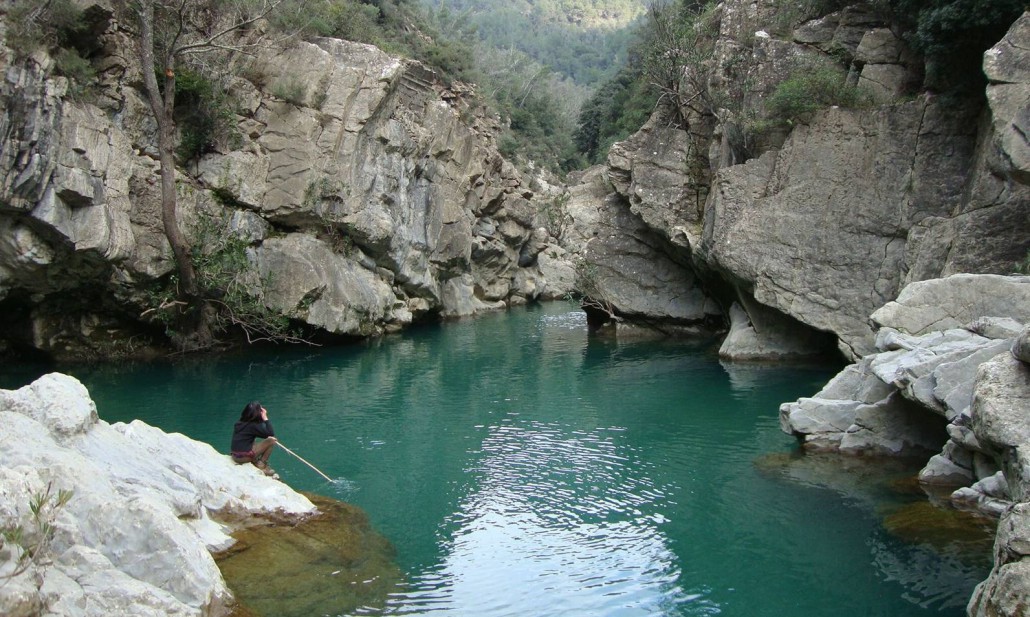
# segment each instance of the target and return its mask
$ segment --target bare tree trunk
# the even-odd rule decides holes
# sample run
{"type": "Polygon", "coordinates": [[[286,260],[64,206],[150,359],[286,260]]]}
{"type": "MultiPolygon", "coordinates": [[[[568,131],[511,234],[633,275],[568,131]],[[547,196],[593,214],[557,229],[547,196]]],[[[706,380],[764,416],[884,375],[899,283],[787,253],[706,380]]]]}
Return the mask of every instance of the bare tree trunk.
{"type": "Polygon", "coordinates": [[[158,143],[161,183],[162,220],[165,234],[173,253],[179,277],[179,296],[186,301],[188,307],[186,340],[179,344],[184,347],[199,348],[210,346],[213,341],[208,316],[198,285],[190,244],[182,233],[178,223],[175,156],[175,124],[174,119],[175,89],[175,57],[171,54],[163,58],[164,92],[160,89],[155,71],[157,67],[154,55],[154,0],[140,0],[137,10],[140,22],[140,45],[142,69],[148,102],[158,127],[158,143]]]}

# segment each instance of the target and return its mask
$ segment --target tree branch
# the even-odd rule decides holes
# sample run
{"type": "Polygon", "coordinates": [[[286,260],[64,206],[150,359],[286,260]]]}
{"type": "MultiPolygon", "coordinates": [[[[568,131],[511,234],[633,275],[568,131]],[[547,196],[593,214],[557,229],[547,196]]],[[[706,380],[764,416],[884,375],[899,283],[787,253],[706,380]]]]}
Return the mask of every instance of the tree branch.
{"type": "Polygon", "coordinates": [[[204,40],[174,49],[174,55],[179,55],[187,53],[192,53],[196,50],[211,49],[216,47],[216,41],[226,35],[232,32],[242,30],[264,18],[276,9],[285,0],[276,0],[270,3],[266,2],[263,10],[259,13],[251,18],[236,22],[204,40]]]}

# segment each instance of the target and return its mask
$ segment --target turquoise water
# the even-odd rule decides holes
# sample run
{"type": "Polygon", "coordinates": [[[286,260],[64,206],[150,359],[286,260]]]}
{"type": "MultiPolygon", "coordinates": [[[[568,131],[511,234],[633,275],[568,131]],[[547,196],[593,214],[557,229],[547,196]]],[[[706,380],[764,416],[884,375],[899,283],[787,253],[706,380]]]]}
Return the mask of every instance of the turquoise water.
{"type": "Polygon", "coordinates": [[[227,449],[231,426],[248,399],[264,403],[283,443],[338,481],[329,483],[286,453],[276,452],[271,462],[288,485],[352,502],[368,512],[374,526],[392,542],[408,580],[385,607],[368,607],[367,614],[502,616],[872,616],[961,615],[974,585],[988,574],[990,547],[961,537],[933,541],[903,536],[883,521],[926,498],[889,482],[912,475],[913,467],[797,455],[794,440],[779,431],[778,404],[815,393],[840,366],[723,366],[709,344],[588,340],[583,314],[568,304],[556,303],[413,330],[401,336],[343,349],[286,348],[239,357],[69,370],[89,387],[103,419],[111,422],[138,419],[227,449]]]}

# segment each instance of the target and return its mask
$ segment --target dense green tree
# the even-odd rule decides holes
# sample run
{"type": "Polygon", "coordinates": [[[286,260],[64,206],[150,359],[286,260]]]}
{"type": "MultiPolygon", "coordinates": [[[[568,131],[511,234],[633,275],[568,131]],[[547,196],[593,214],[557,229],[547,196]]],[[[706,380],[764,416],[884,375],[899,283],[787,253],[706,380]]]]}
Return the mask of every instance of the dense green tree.
{"type": "Polygon", "coordinates": [[[980,68],[982,53],[995,44],[1027,7],[1025,0],[880,0],[879,4],[885,7],[895,20],[896,26],[927,60],[927,86],[935,89],[979,88],[984,83],[980,68]]]}

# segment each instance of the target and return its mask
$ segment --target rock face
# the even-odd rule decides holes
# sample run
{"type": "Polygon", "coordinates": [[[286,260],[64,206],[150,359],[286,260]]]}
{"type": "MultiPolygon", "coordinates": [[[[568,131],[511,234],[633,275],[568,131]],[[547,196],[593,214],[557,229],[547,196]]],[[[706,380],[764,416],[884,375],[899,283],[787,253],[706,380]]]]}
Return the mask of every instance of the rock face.
{"type": "MultiPolygon", "coordinates": [[[[1028,91],[1025,51],[1030,40],[1030,16],[1024,15],[985,57],[984,68],[989,80],[986,108],[976,100],[962,102],[926,93],[906,97],[920,87],[922,65],[869,4],[860,3],[785,31],[773,3],[730,0],[719,5],[708,24],[712,57],[700,65],[687,67],[684,86],[693,100],[718,99],[726,108],[682,109],[679,124],[657,114],[640,132],[613,148],[601,172],[612,188],[593,204],[625,214],[600,218],[602,225],[581,233],[590,247],[568,243],[565,249],[605,271],[640,254],[625,236],[659,247],[668,261],[656,260],[652,270],[692,288],[733,332],[720,353],[727,358],[774,358],[826,349],[827,333],[846,358],[857,358],[877,351],[869,315],[894,299],[911,283],[963,273],[1008,275],[1030,252],[1030,187],[1027,182],[1025,129],[1028,91]],[[756,131],[750,118],[763,117],[765,101],[780,82],[814,66],[847,72],[877,104],[856,109],[830,108],[765,133],[756,131]],[[666,273],[668,262],[682,270],[678,278],[666,273]],[[619,233],[606,226],[619,219],[619,233]]],[[[626,283],[601,289],[618,313],[643,318],[639,296],[664,298],[649,288],[650,275],[631,269],[626,283]]]]}
{"type": "Polygon", "coordinates": [[[994,569],[972,597],[968,611],[971,616],[1020,615],[1030,596],[1030,577],[1026,576],[1027,504],[1030,500],[1030,475],[1028,471],[1030,428],[1026,412],[1030,405],[1030,367],[1023,356],[1030,329],[1025,293],[1030,292],[1030,277],[1006,277],[990,275],[957,275],[910,284],[894,301],[874,312],[873,320],[878,326],[874,353],[849,366],[814,396],[780,406],[782,430],[798,437],[806,449],[854,454],[907,454],[936,451],[919,474],[919,481],[931,489],[949,488],[953,505],[1001,518],[996,542],[994,569]]]}
{"type": "MultiPolygon", "coordinates": [[[[237,111],[235,138],[222,138],[213,151],[179,169],[179,225],[200,251],[216,250],[228,237],[247,243],[249,293],[270,309],[319,330],[336,335],[373,336],[433,316],[460,316],[569,291],[545,283],[536,258],[550,243],[535,191],[496,150],[497,120],[484,114],[459,84],[449,88],[423,65],[393,57],[372,46],[330,39],[268,47],[253,59],[224,58],[230,74],[223,83],[237,111]]],[[[153,121],[139,92],[139,70],[133,39],[108,9],[88,3],[108,26],[96,35],[103,54],[92,62],[102,77],[89,101],[71,97],[67,79],[55,75],[53,60],[41,52],[26,60],[0,46],[0,198],[0,307],[11,318],[0,330],[4,343],[60,356],[108,356],[131,352],[125,341],[155,334],[152,289],[173,271],[171,253],[162,229],[153,121]]]]}
{"type": "Polygon", "coordinates": [[[65,506],[53,509],[53,500],[44,502],[42,522],[52,522],[53,532],[47,551],[12,579],[22,553],[17,543],[7,542],[0,549],[0,575],[6,578],[0,589],[0,613],[7,615],[172,615],[195,616],[224,614],[232,598],[210,553],[233,545],[229,534],[235,527],[257,520],[296,520],[317,513],[310,501],[249,465],[238,466],[209,446],[137,422],[111,425],[101,420],[87,391],[76,379],[53,372],[16,391],[0,391],[0,422],[6,445],[0,452],[0,527],[24,529],[23,546],[36,545],[42,536],[29,507],[41,495],[57,496],[59,491],[71,491],[65,506]]]}

